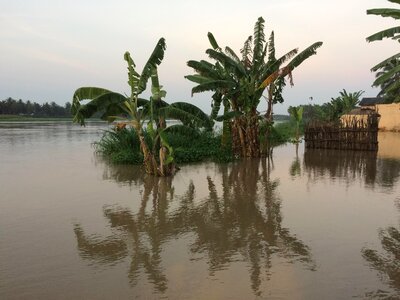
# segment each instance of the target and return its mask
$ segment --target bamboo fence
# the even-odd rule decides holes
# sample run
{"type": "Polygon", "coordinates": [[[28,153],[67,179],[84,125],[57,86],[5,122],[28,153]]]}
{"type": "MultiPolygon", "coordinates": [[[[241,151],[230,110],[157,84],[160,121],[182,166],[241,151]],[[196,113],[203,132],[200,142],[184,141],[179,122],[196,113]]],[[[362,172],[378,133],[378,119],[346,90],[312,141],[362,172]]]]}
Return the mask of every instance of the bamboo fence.
{"type": "Polygon", "coordinates": [[[357,115],[341,119],[340,123],[335,124],[331,123],[311,122],[305,127],[305,147],[312,149],[330,149],[351,150],[378,151],[378,127],[379,115],[375,114],[371,115],[357,115]]]}

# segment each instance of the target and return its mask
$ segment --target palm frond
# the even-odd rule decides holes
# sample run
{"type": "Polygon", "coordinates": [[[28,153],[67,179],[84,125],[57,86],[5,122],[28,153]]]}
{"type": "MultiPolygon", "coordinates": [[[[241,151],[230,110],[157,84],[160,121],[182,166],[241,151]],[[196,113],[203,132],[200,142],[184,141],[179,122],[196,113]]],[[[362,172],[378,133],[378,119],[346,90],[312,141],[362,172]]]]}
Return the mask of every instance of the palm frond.
{"type": "Polygon", "coordinates": [[[252,36],[249,36],[246,40],[243,47],[240,51],[242,55],[242,61],[246,68],[250,68],[250,67],[252,60],[252,36]]]}
{"type": "Polygon", "coordinates": [[[230,47],[226,46],[225,49],[226,54],[239,64],[241,63],[241,60],[240,59],[236,54],[230,47]]]}
{"type": "Polygon", "coordinates": [[[192,96],[194,93],[198,93],[206,91],[216,91],[219,89],[227,89],[235,87],[237,85],[233,82],[228,80],[214,80],[201,84],[200,84],[197,86],[192,88],[192,96]]]}
{"type": "Polygon", "coordinates": [[[146,63],[140,76],[138,93],[140,94],[142,92],[146,89],[147,82],[150,77],[152,74],[152,70],[157,68],[158,65],[160,65],[164,57],[164,53],[166,48],[165,38],[160,38],[155,47],[147,62],[146,63]]]}
{"type": "Polygon", "coordinates": [[[82,87],[78,89],[74,92],[71,108],[71,115],[75,115],[80,106],[80,101],[87,100],[92,100],[104,94],[112,92],[109,90],[97,87],[82,87]]]}
{"type": "Polygon", "coordinates": [[[261,17],[259,17],[255,25],[254,30],[254,37],[253,58],[253,66],[261,63],[263,49],[264,49],[265,36],[264,33],[264,24],[265,20],[261,17]]]}
{"type": "Polygon", "coordinates": [[[191,104],[182,102],[175,102],[166,107],[161,108],[160,110],[166,117],[166,118],[179,120],[185,125],[192,125],[202,127],[210,127],[211,122],[207,114],[206,114],[197,107],[191,104]]]}
{"type": "Polygon", "coordinates": [[[266,63],[265,59],[267,55],[268,51],[269,43],[265,43],[264,48],[261,59],[262,59],[262,61],[261,65],[264,65],[266,63]]]}
{"type": "Polygon", "coordinates": [[[291,68],[287,66],[285,67],[280,69],[274,72],[270,75],[260,84],[259,89],[262,89],[268,86],[276,80],[281,77],[284,77],[291,74],[291,68]]]}
{"type": "Polygon", "coordinates": [[[292,58],[298,53],[298,49],[296,48],[297,49],[293,49],[284,55],[277,59],[271,65],[269,61],[268,62],[261,71],[261,81],[263,81],[270,75],[281,68],[281,65],[285,63],[292,58]]]}
{"type": "Polygon", "coordinates": [[[218,61],[224,66],[230,68],[239,74],[245,75],[247,73],[246,72],[242,64],[237,62],[227,55],[221,52],[216,51],[212,49],[207,49],[206,52],[209,56],[209,57],[214,59],[218,61]]]}
{"type": "Polygon", "coordinates": [[[76,112],[73,116],[73,121],[79,123],[84,126],[85,122],[85,119],[91,117],[97,112],[105,111],[106,112],[110,112],[114,115],[116,114],[129,113],[123,103],[127,101],[127,98],[119,93],[110,92],[101,95],[95,98],[86,104],[80,105],[76,112]]]}
{"type": "Polygon", "coordinates": [[[239,111],[230,111],[222,115],[218,116],[214,119],[219,122],[220,122],[228,120],[231,120],[242,115],[243,115],[243,113],[239,111]]]}
{"type": "Polygon", "coordinates": [[[386,81],[392,78],[395,74],[400,72],[400,65],[394,67],[380,76],[374,81],[373,86],[379,86],[386,81]]]}
{"type": "Polygon", "coordinates": [[[187,136],[191,137],[196,136],[199,134],[198,130],[197,130],[192,127],[187,126],[182,124],[174,124],[176,125],[171,125],[164,129],[163,131],[167,133],[179,134],[180,135],[187,136]]]}
{"type": "Polygon", "coordinates": [[[387,86],[384,92],[386,93],[390,93],[395,91],[400,90],[400,80],[398,80],[394,82],[387,86]]]}
{"type": "Polygon", "coordinates": [[[274,63],[276,61],[275,52],[274,34],[274,31],[272,31],[268,42],[268,63],[274,63]]]}
{"type": "Polygon", "coordinates": [[[371,9],[367,10],[367,14],[370,15],[378,15],[384,17],[391,17],[395,19],[400,19],[400,11],[399,9],[385,8],[378,8],[376,9],[371,9]]]}
{"type": "Polygon", "coordinates": [[[386,59],[378,64],[372,68],[371,69],[372,72],[375,72],[389,64],[392,60],[399,58],[400,58],[400,52],[386,59]]]}
{"type": "Polygon", "coordinates": [[[372,35],[366,38],[367,41],[370,42],[384,39],[385,38],[398,38],[398,36],[395,36],[395,35],[400,33],[400,26],[396,26],[388,29],[383,30],[372,35]]]}
{"type": "Polygon", "coordinates": [[[187,75],[183,77],[193,82],[200,84],[203,84],[211,81],[213,80],[208,77],[207,77],[199,75],[195,74],[197,75],[187,75]]]}
{"type": "Polygon", "coordinates": [[[149,102],[149,100],[142,98],[137,98],[137,107],[142,107],[148,104],[149,102]]]}
{"type": "Polygon", "coordinates": [[[211,119],[215,119],[219,112],[222,101],[222,93],[221,93],[218,91],[214,93],[212,97],[212,108],[210,116],[211,119]]]}
{"type": "Polygon", "coordinates": [[[204,60],[198,61],[191,60],[187,62],[187,66],[191,67],[192,68],[199,74],[203,76],[210,77],[214,78],[215,79],[219,77],[219,74],[217,70],[214,65],[204,60]]]}
{"type": "Polygon", "coordinates": [[[99,96],[106,93],[110,93],[112,91],[103,88],[95,87],[82,87],[78,89],[75,92],[73,96],[73,100],[76,101],[87,100],[91,100],[98,97],[99,96]]]}
{"type": "Polygon", "coordinates": [[[110,123],[116,121],[114,120],[121,119],[126,120],[126,117],[128,114],[123,104],[119,103],[112,103],[114,104],[109,104],[105,109],[103,114],[102,114],[100,118],[110,123]]]}
{"type": "Polygon", "coordinates": [[[215,38],[211,32],[208,32],[207,36],[208,36],[209,41],[213,49],[216,50],[221,51],[221,49],[218,44],[215,38]]]}
{"type": "Polygon", "coordinates": [[[127,63],[128,65],[127,70],[128,68],[128,83],[131,88],[131,93],[133,97],[133,95],[137,95],[139,94],[138,89],[139,84],[140,76],[136,71],[136,66],[128,51],[124,53],[124,59],[127,63]]]}
{"type": "Polygon", "coordinates": [[[292,59],[288,65],[288,67],[292,70],[300,65],[303,61],[307,59],[311,56],[316,54],[316,50],[320,47],[321,47],[323,43],[321,42],[316,42],[298,54],[292,59]]]}
{"type": "Polygon", "coordinates": [[[153,69],[153,71],[151,77],[152,87],[151,85],[152,98],[154,101],[158,101],[166,97],[166,91],[162,89],[162,87],[159,83],[159,81],[157,69],[153,69]]]}

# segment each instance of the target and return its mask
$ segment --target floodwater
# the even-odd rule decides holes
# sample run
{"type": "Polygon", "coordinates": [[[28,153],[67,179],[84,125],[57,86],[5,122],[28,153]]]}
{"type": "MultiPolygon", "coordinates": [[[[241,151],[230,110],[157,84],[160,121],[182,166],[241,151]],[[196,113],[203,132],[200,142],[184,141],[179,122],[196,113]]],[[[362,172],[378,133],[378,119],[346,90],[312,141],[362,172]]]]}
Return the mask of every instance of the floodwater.
{"type": "Polygon", "coordinates": [[[91,124],[85,128],[69,124],[39,123],[0,124],[0,299],[352,299],[400,299],[400,133],[381,133],[379,153],[324,151],[304,151],[302,143],[298,150],[291,144],[275,148],[270,159],[244,161],[231,164],[204,163],[183,166],[174,178],[158,178],[146,176],[138,167],[110,165],[95,155],[91,143],[99,139],[106,126],[91,124]]]}

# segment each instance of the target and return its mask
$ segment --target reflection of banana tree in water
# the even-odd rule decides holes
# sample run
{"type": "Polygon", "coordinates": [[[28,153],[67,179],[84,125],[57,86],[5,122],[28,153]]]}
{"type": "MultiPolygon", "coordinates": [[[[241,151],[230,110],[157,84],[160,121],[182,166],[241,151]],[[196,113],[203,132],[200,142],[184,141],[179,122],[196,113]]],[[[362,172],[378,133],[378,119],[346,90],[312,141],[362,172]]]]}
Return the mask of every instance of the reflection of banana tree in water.
{"type": "Polygon", "coordinates": [[[301,175],[301,165],[300,160],[298,155],[298,151],[299,145],[298,143],[295,144],[296,150],[296,156],[292,163],[290,167],[289,172],[292,177],[299,176],[301,175]]]}
{"type": "Polygon", "coordinates": [[[377,164],[378,172],[377,171],[378,182],[382,185],[386,187],[391,187],[397,183],[400,178],[400,159],[381,158],[377,160],[377,164]]]}
{"type": "Polygon", "coordinates": [[[129,255],[132,259],[129,275],[132,284],[136,284],[142,269],[158,292],[164,293],[167,288],[167,279],[163,272],[162,261],[163,244],[180,237],[187,232],[196,239],[188,246],[192,254],[201,255],[206,259],[211,276],[239,260],[248,263],[252,288],[255,294],[260,294],[260,286],[263,278],[269,278],[273,257],[280,257],[290,262],[301,261],[311,270],[315,268],[309,248],[286,228],[282,228],[281,202],[277,194],[278,180],[270,180],[270,162],[264,159],[243,161],[230,167],[223,165],[219,166],[222,184],[222,194],[218,196],[218,189],[213,180],[207,176],[209,194],[206,199],[195,199],[195,187],[192,182],[183,196],[175,198],[174,209],[168,206],[174,196],[170,178],[149,177],[145,179],[140,211],[134,215],[127,209],[104,208],[104,214],[117,236],[100,240],[95,236],[86,236],[78,224],[75,231],[81,256],[86,259],[90,259],[96,263],[114,263],[129,255]],[[151,198],[153,200],[151,209],[147,207],[151,198]],[[115,244],[115,250],[111,249],[115,244]]]}
{"type": "Polygon", "coordinates": [[[285,258],[290,262],[300,261],[306,264],[309,269],[315,269],[309,248],[286,228],[282,228],[281,202],[277,194],[278,180],[270,181],[270,164],[265,160],[247,160],[229,167],[220,165],[220,172],[222,176],[222,196],[218,197],[213,181],[209,177],[209,197],[203,205],[192,211],[193,217],[196,221],[198,238],[192,250],[196,252],[207,252],[211,272],[222,269],[228,264],[236,260],[239,254],[244,261],[249,263],[251,281],[253,290],[256,294],[260,294],[260,287],[263,269],[267,278],[269,278],[272,265],[272,259],[274,255],[285,258]]]}
{"type": "Polygon", "coordinates": [[[154,286],[157,291],[162,293],[166,291],[167,287],[167,279],[163,272],[161,257],[162,245],[167,239],[169,235],[170,227],[165,221],[166,212],[168,208],[169,196],[173,199],[173,188],[171,188],[171,178],[167,177],[164,178],[160,177],[148,176],[144,178],[142,199],[140,210],[136,215],[132,214],[130,210],[123,210],[108,208],[104,208],[104,216],[108,219],[114,234],[115,235],[101,239],[96,235],[86,235],[80,225],[76,224],[74,229],[78,244],[79,252],[82,258],[91,260],[97,264],[115,264],[129,256],[131,257],[131,263],[129,273],[129,278],[132,285],[136,285],[141,269],[143,269],[148,279],[154,286]],[[152,207],[149,215],[146,208],[150,199],[152,200],[152,207]]]}
{"type": "Polygon", "coordinates": [[[364,258],[369,262],[371,266],[382,274],[386,276],[388,280],[390,285],[395,288],[400,292],[400,231],[394,227],[389,227],[380,231],[379,235],[383,248],[387,254],[380,254],[378,251],[370,249],[363,249],[362,252],[364,258]]]}
{"type": "Polygon", "coordinates": [[[127,185],[131,185],[133,184],[137,186],[143,184],[143,178],[147,176],[144,171],[140,166],[124,165],[113,165],[105,161],[101,158],[96,158],[96,164],[101,164],[101,168],[104,170],[102,176],[103,180],[109,180],[111,179],[116,182],[120,184],[127,185]]]}
{"type": "MultiPolygon", "coordinates": [[[[387,227],[389,228],[379,230],[379,237],[381,241],[382,247],[386,253],[380,253],[376,250],[368,249],[366,248],[362,249],[362,255],[365,260],[369,263],[371,267],[379,272],[383,280],[388,282],[391,287],[395,289],[397,293],[396,297],[391,298],[392,296],[388,294],[388,299],[394,299],[400,296],[400,230],[394,227],[387,227]]],[[[397,202],[397,206],[400,207],[400,197],[397,202]]]]}

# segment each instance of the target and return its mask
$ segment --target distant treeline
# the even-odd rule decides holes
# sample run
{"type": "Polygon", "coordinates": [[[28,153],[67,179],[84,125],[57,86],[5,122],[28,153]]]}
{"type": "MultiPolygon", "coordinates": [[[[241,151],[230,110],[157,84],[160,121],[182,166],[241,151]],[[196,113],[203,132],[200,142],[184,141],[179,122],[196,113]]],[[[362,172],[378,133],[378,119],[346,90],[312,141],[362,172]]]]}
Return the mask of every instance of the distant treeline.
{"type": "Polygon", "coordinates": [[[67,102],[63,107],[53,102],[41,104],[36,103],[36,102],[17,100],[10,98],[4,100],[0,101],[0,115],[19,115],[37,117],[70,117],[71,115],[70,111],[71,107],[71,103],[67,102]]]}
{"type": "Polygon", "coordinates": [[[273,120],[276,121],[288,121],[290,120],[290,116],[289,115],[275,114],[273,116],[273,120]]]}

